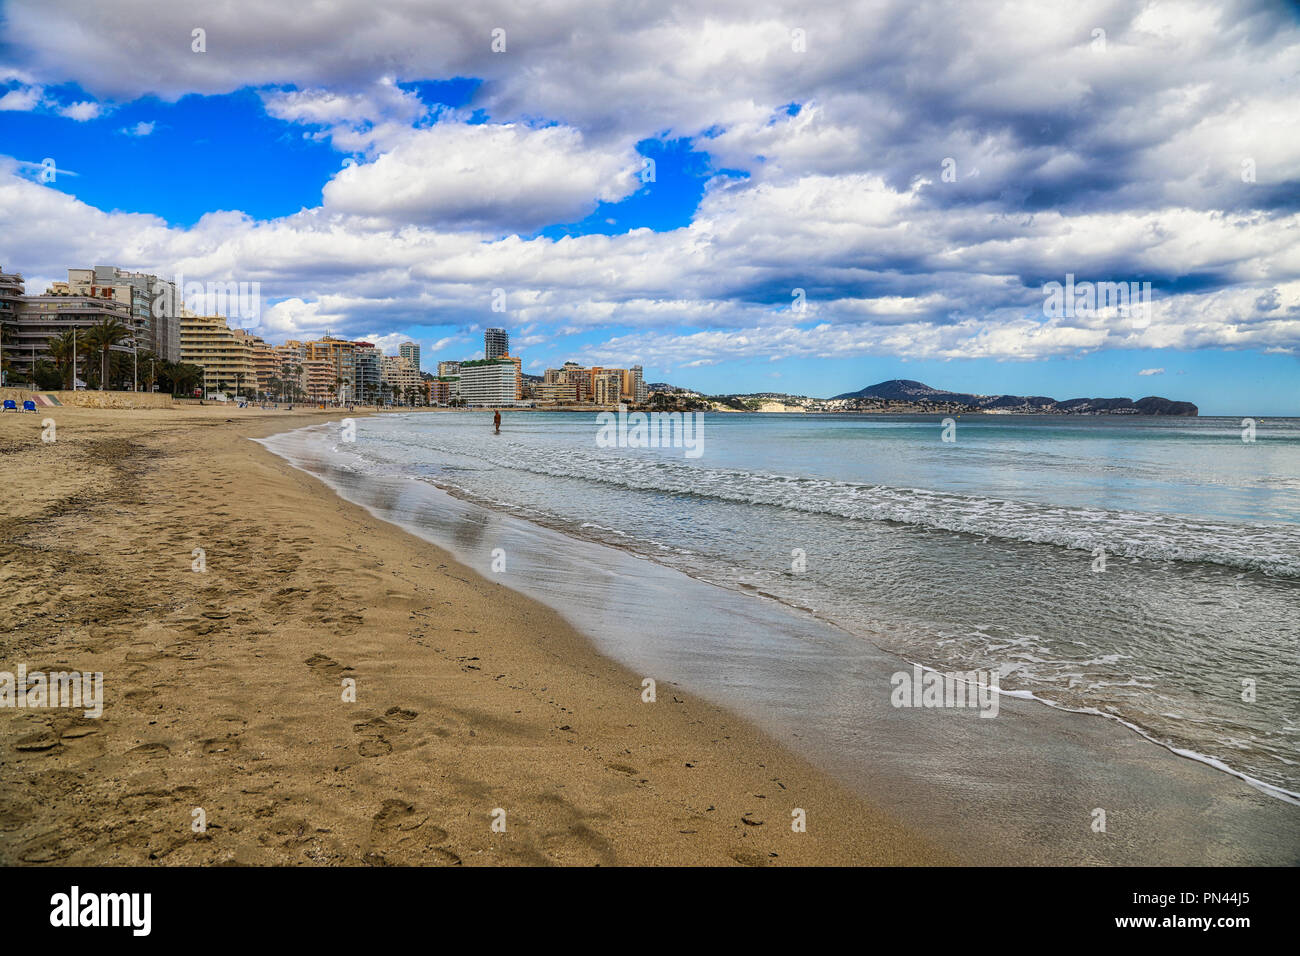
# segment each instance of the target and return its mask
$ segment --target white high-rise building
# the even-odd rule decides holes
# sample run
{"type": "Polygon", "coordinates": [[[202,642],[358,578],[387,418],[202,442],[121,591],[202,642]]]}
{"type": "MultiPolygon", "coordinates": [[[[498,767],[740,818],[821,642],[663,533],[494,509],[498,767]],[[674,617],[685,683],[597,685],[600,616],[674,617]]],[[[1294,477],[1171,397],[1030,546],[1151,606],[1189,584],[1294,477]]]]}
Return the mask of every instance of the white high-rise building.
{"type": "Polygon", "coordinates": [[[507,406],[516,404],[516,366],[512,361],[486,360],[461,363],[459,383],[461,397],[468,406],[507,406]]]}

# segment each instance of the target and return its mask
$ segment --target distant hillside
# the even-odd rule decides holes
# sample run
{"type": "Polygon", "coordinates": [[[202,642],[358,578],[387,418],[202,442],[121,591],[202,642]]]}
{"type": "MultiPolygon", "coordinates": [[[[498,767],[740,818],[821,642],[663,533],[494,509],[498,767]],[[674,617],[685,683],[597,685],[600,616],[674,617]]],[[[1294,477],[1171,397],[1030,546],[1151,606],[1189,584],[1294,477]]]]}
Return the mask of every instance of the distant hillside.
{"type": "Polygon", "coordinates": [[[858,390],[834,396],[832,400],[864,400],[875,399],[895,402],[964,405],[978,409],[1078,414],[1090,413],[1195,416],[1199,414],[1197,406],[1191,403],[1150,396],[1134,401],[1127,398],[1077,398],[1060,401],[1045,396],[983,395],[945,391],[916,381],[894,379],[858,390]]]}

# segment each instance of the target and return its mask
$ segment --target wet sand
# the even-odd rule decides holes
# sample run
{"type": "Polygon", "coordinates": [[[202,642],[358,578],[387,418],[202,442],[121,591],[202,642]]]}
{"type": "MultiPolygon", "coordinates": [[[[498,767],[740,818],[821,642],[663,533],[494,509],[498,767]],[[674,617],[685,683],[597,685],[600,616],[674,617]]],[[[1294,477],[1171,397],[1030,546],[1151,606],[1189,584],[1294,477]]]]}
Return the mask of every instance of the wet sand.
{"type": "Polygon", "coordinates": [[[0,612],[0,669],[103,671],[106,704],[99,720],[71,710],[0,710],[0,863],[92,865],[170,864],[369,865],[448,864],[911,864],[951,862],[952,857],[729,712],[661,680],[655,704],[641,702],[641,676],[612,663],[553,611],[455,562],[446,552],[370,515],[248,439],[342,416],[189,406],[167,410],[42,409],[41,414],[0,416],[0,612]],[[40,421],[55,418],[58,441],[42,443],[40,421]],[[807,811],[807,833],[791,830],[794,809],[807,811]],[[192,570],[195,548],[203,549],[205,571],[192,570]],[[492,829],[495,810],[504,810],[505,832],[492,829]],[[355,680],[356,702],[343,701],[346,682],[355,680]]]}
{"type": "Polygon", "coordinates": [[[716,586],[626,551],[579,538],[453,495],[403,469],[376,468],[364,450],[375,422],[361,422],[353,445],[340,442],[337,426],[301,429],[264,440],[267,446],[370,512],[450,551],[456,559],[557,610],[607,657],[732,710],[966,863],[1007,865],[1286,865],[1300,862],[1300,807],[1200,761],[1175,754],[1114,720],[1055,709],[1037,701],[1002,695],[996,719],[985,719],[977,709],[892,706],[892,674],[913,669],[908,661],[815,616],[758,595],[716,586]]]}

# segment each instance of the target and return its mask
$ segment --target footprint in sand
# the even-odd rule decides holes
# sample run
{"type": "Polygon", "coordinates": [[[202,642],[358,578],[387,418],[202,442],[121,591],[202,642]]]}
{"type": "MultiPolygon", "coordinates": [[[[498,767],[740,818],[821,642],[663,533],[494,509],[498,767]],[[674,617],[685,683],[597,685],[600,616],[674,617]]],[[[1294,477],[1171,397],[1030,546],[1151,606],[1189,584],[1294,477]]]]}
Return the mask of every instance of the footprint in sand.
{"type": "Polygon", "coordinates": [[[26,735],[18,739],[15,744],[15,749],[21,752],[46,752],[59,745],[59,737],[52,730],[47,728],[26,735]]]}
{"type": "Polygon", "coordinates": [[[325,677],[333,678],[342,673],[353,670],[344,666],[325,655],[316,652],[304,662],[325,677]]]}
{"type": "Polygon", "coordinates": [[[143,704],[151,698],[157,696],[157,690],[146,688],[138,688],[127,691],[124,695],[124,699],[129,703],[136,705],[143,704]]]}
{"type": "Polygon", "coordinates": [[[413,720],[418,716],[417,712],[397,707],[391,707],[383,717],[377,716],[353,725],[353,731],[364,738],[358,745],[359,753],[364,757],[378,757],[392,752],[393,747],[388,737],[406,733],[405,728],[389,721],[408,722],[413,720]]]}
{"type": "MultiPolygon", "coordinates": [[[[99,733],[100,728],[98,720],[81,717],[60,717],[53,720],[52,731],[58,735],[61,743],[81,740],[99,733]]],[[[102,741],[98,741],[100,750],[103,746],[102,741]]]]}
{"type": "Polygon", "coordinates": [[[126,752],[126,756],[136,757],[146,759],[157,759],[164,758],[170,755],[170,749],[167,745],[160,743],[148,743],[132,748],[126,752]]]}
{"type": "Polygon", "coordinates": [[[62,831],[55,831],[39,835],[26,843],[19,852],[19,858],[22,862],[39,864],[56,862],[70,856],[78,846],[73,834],[62,831]]]}
{"type": "Polygon", "coordinates": [[[383,756],[392,752],[392,744],[385,738],[381,736],[364,738],[358,745],[358,752],[363,757],[371,758],[383,756]]]}
{"type": "MultiPolygon", "coordinates": [[[[416,812],[414,805],[401,800],[391,799],[384,801],[380,811],[375,814],[372,821],[372,835],[393,830],[408,831],[420,828],[427,820],[427,815],[421,815],[416,812]]],[[[446,839],[447,834],[439,828],[434,827],[425,832],[425,836],[440,842],[446,839]]]]}
{"type": "Polygon", "coordinates": [[[0,805],[0,833],[9,833],[20,829],[30,821],[32,813],[29,809],[13,804],[0,805]]]}
{"type": "Polygon", "coordinates": [[[227,738],[223,739],[209,739],[201,742],[202,753],[206,755],[219,754],[234,754],[239,751],[241,744],[239,738],[227,738]]]}
{"type": "Polygon", "coordinates": [[[463,861],[455,852],[441,845],[448,841],[450,835],[443,828],[427,824],[428,817],[412,804],[400,799],[389,799],[384,801],[381,808],[373,817],[370,839],[375,848],[365,854],[365,860],[372,865],[401,865],[422,864],[460,865],[463,861]]]}

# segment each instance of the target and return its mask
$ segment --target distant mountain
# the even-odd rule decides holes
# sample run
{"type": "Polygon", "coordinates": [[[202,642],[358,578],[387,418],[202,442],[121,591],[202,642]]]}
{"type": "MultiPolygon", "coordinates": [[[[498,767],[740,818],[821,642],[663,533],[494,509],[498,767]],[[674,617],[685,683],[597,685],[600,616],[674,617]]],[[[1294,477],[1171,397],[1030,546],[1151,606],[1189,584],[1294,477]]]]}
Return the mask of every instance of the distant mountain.
{"type": "Polygon", "coordinates": [[[1195,404],[1151,396],[1134,401],[1127,398],[1077,398],[1060,401],[1045,396],[985,395],[952,392],[934,388],[918,381],[894,379],[855,391],[836,395],[832,399],[879,399],[897,402],[964,405],[979,409],[1078,414],[1089,413],[1196,416],[1200,412],[1195,404]]]}

